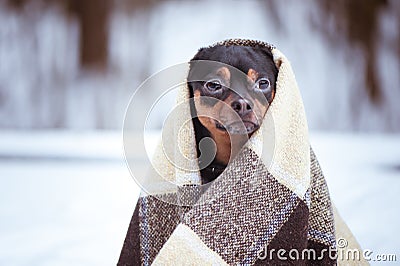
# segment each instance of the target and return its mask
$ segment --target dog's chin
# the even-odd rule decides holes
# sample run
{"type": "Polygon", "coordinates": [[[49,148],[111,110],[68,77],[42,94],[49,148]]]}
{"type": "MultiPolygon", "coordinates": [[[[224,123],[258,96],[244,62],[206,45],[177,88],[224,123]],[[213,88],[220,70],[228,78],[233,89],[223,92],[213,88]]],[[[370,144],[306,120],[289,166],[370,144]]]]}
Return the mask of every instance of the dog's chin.
{"type": "Polygon", "coordinates": [[[228,124],[225,125],[215,120],[215,125],[216,127],[219,131],[231,134],[251,134],[257,130],[260,126],[257,124],[251,121],[241,121],[235,122],[228,124]]]}

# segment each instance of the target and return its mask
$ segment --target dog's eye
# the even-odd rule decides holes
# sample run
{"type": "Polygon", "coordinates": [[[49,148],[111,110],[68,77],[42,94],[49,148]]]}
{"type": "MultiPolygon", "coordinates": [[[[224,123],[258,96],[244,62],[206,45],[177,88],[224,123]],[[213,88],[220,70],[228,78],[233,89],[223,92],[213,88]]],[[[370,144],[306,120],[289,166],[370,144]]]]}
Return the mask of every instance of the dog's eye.
{"type": "Polygon", "coordinates": [[[219,90],[223,87],[222,86],[219,80],[210,80],[212,81],[207,81],[204,86],[211,92],[214,92],[219,90]]]}
{"type": "Polygon", "coordinates": [[[270,89],[271,85],[269,79],[265,78],[263,78],[259,80],[256,85],[256,88],[260,90],[265,93],[266,92],[270,89]]]}

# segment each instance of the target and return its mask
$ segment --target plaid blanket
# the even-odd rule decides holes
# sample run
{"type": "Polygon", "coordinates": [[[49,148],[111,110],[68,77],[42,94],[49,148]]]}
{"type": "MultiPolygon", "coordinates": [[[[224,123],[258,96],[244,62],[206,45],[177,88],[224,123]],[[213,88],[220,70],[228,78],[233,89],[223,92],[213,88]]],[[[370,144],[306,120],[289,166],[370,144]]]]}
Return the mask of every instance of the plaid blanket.
{"type": "Polygon", "coordinates": [[[276,95],[264,118],[261,128],[255,132],[232,162],[215,181],[206,186],[202,186],[199,172],[195,164],[196,152],[193,123],[182,123],[190,117],[188,102],[189,93],[186,86],[181,86],[176,104],[184,107],[175,121],[179,126],[179,131],[173,130],[166,133],[184,156],[178,156],[173,159],[190,158],[184,162],[190,167],[177,167],[165,154],[161,144],[157,149],[153,159],[153,167],[147,175],[145,189],[138,200],[121,253],[118,265],[287,265],[297,264],[336,265],[337,263],[347,265],[359,265],[366,262],[362,260],[349,260],[339,255],[345,250],[359,247],[354,238],[331,204],[327,185],[316,157],[309,144],[307,122],[301,96],[289,61],[278,49],[264,42],[234,39],[218,43],[224,45],[264,46],[270,48],[279,71],[276,86],[276,95]],[[336,239],[345,240],[347,244],[337,247],[336,239]]]}

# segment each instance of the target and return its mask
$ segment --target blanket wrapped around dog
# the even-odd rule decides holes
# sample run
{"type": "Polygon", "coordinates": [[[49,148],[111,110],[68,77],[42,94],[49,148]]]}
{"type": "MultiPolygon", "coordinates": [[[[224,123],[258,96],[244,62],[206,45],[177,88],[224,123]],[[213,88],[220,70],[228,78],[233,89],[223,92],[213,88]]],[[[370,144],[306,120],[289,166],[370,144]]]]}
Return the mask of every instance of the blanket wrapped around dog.
{"type": "MultiPolygon", "coordinates": [[[[268,47],[272,52],[278,71],[275,97],[266,114],[261,127],[251,137],[239,153],[220,176],[205,188],[201,184],[200,171],[187,170],[183,167],[177,167],[164,153],[162,145],[157,148],[153,160],[154,169],[147,176],[149,190],[142,192],[133,215],[119,260],[118,265],[257,265],[312,264],[323,265],[350,264],[359,265],[365,263],[362,258],[355,260],[342,255],[349,249],[360,249],[351,233],[332,205],[325,180],[315,155],[309,144],[307,122],[302,101],[295,78],[288,60],[278,49],[266,43],[257,41],[234,39],[218,43],[218,45],[239,45],[268,47]]],[[[195,143],[193,123],[183,123],[190,120],[190,112],[188,104],[187,108],[180,112],[180,132],[171,132],[171,138],[177,138],[177,143],[184,158],[194,159],[197,157],[195,143]]],[[[178,95],[177,103],[187,103],[189,93],[186,86],[182,86],[178,95]]],[[[185,162],[194,164],[192,159],[185,162]]]]}

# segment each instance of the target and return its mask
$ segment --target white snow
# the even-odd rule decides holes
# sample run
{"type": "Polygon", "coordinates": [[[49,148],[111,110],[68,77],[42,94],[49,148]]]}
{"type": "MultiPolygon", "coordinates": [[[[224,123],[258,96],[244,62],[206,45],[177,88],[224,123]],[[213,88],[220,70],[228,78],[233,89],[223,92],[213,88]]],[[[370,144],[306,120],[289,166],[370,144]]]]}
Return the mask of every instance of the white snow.
{"type": "MultiPolygon", "coordinates": [[[[87,132],[37,131],[33,132],[3,131],[0,135],[0,265],[111,265],[116,264],[139,192],[139,188],[130,176],[122,155],[122,132],[87,132]]],[[[397,201],[400,185],[400,135],[370,135],[316,132],[311,134],[311,141],[327,179],[332,197],[337,207],[364,249],[368,248],[377,253],[388,253],[400,255],[397,226],[400,222],[397,201]]],[[[146,141],[150,141],[157,134],[152,134],[146,141]]]]}

